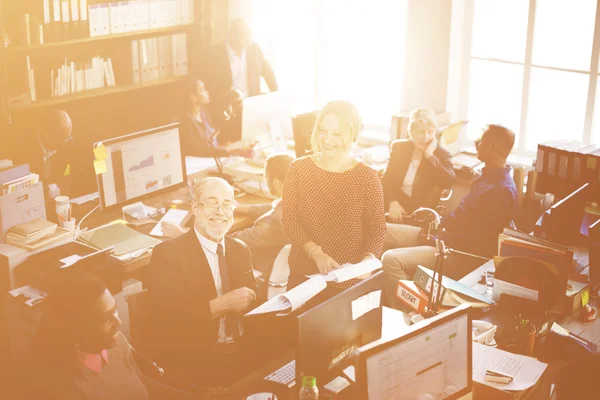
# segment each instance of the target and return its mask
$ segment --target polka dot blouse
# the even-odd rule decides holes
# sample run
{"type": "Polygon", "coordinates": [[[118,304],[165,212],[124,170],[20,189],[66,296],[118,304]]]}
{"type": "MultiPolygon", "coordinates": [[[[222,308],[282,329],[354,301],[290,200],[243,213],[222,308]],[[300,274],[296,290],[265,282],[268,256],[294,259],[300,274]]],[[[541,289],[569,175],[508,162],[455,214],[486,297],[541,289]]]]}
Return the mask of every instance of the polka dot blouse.
{"type": "MultiPolygon", "coordinates": [[[[326,171],[317,166],[310,157],[304,157],[294,161],[291,165],[286,177],[283,194],[283,225],[293,243],[289,258],[289,265],[292,272],[303,275],[319,273],[316,264],[308,258],[302,248],[307,242],[312,241],[321,246],[322,250],[340,264],[360,262],[366,253],[371,253],[380,259],[384,244],[386,228],[382,185],[376,171],[361,162],[351,169],[340,173],[326,171]]],[[[352,280],[339,284],[331,284],[335,287],[347,289],[359,281],[352,280]]]]}

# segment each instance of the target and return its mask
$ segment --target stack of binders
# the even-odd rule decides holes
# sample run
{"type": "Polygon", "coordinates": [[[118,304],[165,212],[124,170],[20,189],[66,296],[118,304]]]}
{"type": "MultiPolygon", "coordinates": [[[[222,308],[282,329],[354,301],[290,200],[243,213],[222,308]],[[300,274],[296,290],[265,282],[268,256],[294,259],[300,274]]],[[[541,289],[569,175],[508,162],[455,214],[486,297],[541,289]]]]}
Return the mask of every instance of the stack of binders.
{"type": "Polygon", "coordinates": [[[561,198],[572,192],[586,182],[591,183],[593,192],[598,192],[600,180],[600,150],[594,145],[586,145],[580,141],[559,140],[538,144],[536,167],[538,174],[536,191],[540,193],[553,193],[556,197],[561,198]]]}

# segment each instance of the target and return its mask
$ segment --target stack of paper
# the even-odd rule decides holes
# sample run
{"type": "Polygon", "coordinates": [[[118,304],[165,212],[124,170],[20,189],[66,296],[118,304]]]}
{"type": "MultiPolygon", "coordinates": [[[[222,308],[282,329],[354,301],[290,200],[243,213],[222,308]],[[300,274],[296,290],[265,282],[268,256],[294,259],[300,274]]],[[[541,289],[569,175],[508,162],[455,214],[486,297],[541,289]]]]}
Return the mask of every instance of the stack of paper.
{"type": "Polygon", "coordinates": [[[54,234],[57,228],[57,224],[48,221],[44,219],[36,219],[31,221],[13,226],[8,231],[6,239],[14,242],[29,244],[37,241],[43,238],[54,234]]]}
{"type": "Polygon", "coordinates": [[[119,223],[115,223],[98,228],[91,231],[82,233],[79,238],[80,241],[98,250],[105,249],[114,246],[113,255],[120,256],[135,252],[143,252],[153,247],[161,242],[138,232],[125,225],[119,223]]]}
{"type": "Polygon", "coordinates": [[[46,246],[60,239],[67,237],[71,232],[61,228],[57,228],[57,225],[44,219],[36,219],[26,223],[16,225],[10,228],[6,237],[6,242],[14,246],[30,251],[46,246]]]}
{"type": "Polygon", "coordinates": [[[343,264],[340,269],[335,270],[326,275],[320,274],[310,276],[309,279],[296,287],[283,294],[277,295],[245,315],[247,316],[271,313],[276,313],[277,316],[287,315],[296,310],[327,287],[327,282],[332,282],[341,283],[361,276],[372,272],[382,267],[381,261],[377,259],[372,259],[355,264],[343,264]]]}

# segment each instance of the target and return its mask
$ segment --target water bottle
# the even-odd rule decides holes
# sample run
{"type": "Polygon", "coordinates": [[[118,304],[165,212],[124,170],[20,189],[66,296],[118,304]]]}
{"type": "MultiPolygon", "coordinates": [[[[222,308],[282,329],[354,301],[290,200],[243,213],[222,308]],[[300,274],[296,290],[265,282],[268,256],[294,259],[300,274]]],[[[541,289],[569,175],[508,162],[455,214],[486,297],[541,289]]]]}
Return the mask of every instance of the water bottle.
{"type": "Polygon", "coordinates": [[[318,400],[319,396],[318,389],[316,385],[316,378],[311,376],[304,376],[302,380],[302,387],[301,387],[298,399],[301,400],[318,400]]]}

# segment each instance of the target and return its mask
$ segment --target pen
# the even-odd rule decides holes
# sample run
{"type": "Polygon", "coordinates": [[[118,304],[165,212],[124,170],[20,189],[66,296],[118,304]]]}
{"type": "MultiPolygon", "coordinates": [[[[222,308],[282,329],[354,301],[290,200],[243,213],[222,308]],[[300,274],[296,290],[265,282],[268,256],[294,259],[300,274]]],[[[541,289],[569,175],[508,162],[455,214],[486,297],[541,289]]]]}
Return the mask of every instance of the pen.
{"type": "Polygon", "coordinates": [[[491,375],[508,378],[513,379],[513,376],[507,374],[496,370],[488,369],[486,370],[486,374],[491,375]]]}
{"type": "Polygon", "coordinates": [[[504,377],[489,375],[485,375],[484,379],[489,382],[499,383],[503,384],[507,384],[511,382],[513,380],[512,379],[508,377],[504,377]]]}

